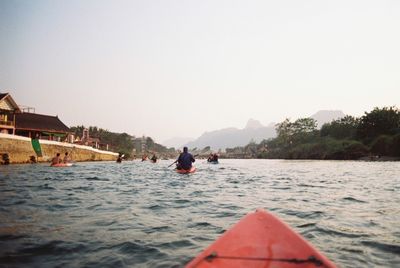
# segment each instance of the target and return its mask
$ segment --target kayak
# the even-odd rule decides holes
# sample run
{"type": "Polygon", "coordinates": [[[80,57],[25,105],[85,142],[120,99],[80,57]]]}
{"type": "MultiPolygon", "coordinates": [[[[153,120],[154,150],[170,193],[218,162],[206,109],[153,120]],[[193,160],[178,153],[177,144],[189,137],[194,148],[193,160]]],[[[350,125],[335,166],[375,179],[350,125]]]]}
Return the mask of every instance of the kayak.
{"type": "Polygon", "coordinates": [[[220,162],[216,161],[208,161],[209,164],[218,164],[220,162]]]}
{"type": "Polygon", "coordinates": [[[186,266],[186,268],[192,268],[196,267],[205,268],[216,267],[220,268],[227,267],[281,267],[285,268],[322,267],[337,267],[332,262],[315,248],[300,235],[290,228],[288,225],[272,214],[262,209],[259,209],[254,212],[247,215],[190,262],[186,266]]]}
{"type": "Polygon", "coordinates": [[[73,166],[73,163],[61,163],[57,164],[52,164],[51,167],[69,167],[73,166]]]}
{"type": "Polygon", "coordinates": [[[183,169],[176,169],[176,170],[178,173],[183,174],[194,173],[196,170],[196,168],[192,166],[191,169],[187,170],[183,169]]]}

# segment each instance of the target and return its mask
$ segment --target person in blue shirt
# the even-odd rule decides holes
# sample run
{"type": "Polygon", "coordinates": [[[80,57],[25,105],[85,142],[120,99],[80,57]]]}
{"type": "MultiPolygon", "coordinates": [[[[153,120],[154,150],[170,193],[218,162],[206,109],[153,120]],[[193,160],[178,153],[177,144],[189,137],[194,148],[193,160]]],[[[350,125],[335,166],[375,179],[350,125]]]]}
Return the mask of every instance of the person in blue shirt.
{"type": "Polygon", "coordinates": [[[188,152],[188,148],[186,147],[183,148],[183,153],[180,154],[177,160],[177,169],[179,169],[190,170],[192,166],[192,163],[196,161],[195,160],[193,156],[188,152]]]}

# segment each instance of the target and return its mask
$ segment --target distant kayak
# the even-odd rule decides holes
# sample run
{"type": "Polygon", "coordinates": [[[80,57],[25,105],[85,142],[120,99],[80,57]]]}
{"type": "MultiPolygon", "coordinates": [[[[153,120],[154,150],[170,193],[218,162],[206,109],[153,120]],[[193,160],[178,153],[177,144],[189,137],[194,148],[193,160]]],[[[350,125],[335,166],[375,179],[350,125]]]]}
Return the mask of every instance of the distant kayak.
{"type": "Polygon", "coordinates": [[[52,167],[69,167],[73,166],[73,163],[58,163],[60,164],[55,164],[49,165],[52,167]]]}
{"type": "Polygon", "coordinates": [[[255,212],[248,214],[230,229],[189,263],[187,264],[186,268],[203,267],[261,267],[281,267],[285,268],[322,267],[336,267],[335,265],[301,236],[291,229],[288,225],[272,214],[264,210],[260,209],[255,212]]]}
{"type": "Polygon", "coordinates": [[[219,164],[219,161],[208,161],[209,164],[219,164]]]}
{"type": "Polygon", "coordinates": [[[196,168],[192,166],[191,169],[187,170],[183,169],[176,169],[176,170],[178,173],[183,174],[194,173],[196,170],[196,168]]]}

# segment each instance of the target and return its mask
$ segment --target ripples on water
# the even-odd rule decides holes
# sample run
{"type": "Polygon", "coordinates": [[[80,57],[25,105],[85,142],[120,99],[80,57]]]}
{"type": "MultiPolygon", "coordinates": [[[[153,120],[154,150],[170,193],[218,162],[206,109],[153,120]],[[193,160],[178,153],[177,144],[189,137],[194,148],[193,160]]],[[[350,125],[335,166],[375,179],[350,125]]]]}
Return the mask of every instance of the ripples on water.
{"type": "Polygon", "coordinates": [[[125,266],[146,267],[181,267],[247,213],[261,207],[272,211],[299,232],[337,264],[344,267],[400,267],[400,162],[308,161],[248,160],[222,160],[220,165],[210,165],[198,159],[197,164],[198,172],[188,175],[177,174],[167,167],[172,161],[162,161],[156,164],[133,161],[120,164],[100,162],[94,163],[80,163],[70,168],[51,168],[46,165],[13,165],[0,167],[0,266],[11,267],[121,267],[125,266]]]}

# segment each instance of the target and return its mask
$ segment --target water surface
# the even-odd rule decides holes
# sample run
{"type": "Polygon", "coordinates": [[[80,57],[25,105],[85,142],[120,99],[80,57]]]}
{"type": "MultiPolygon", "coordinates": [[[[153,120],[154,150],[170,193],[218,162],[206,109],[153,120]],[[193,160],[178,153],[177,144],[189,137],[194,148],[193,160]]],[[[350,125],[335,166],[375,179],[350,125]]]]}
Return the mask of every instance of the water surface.
{"type": "Polygon", "coordinates": [[[51,168],[46,165],[22,165],[0,166],[0,266],[9,267],[181,267],[246,214],[258,208],[264,208],[273,212],[300,233],[340,267],[400,267],[400,162],[314,161],[252,160],[222,160],[219,165],[208,164],[203,160],[196,161],[198,172],[188,175],[177,174],[168,166],[173,160],[156,163],[133,161],[120,164],[108,162],[78,163],[72,168],[51,168]]]}

